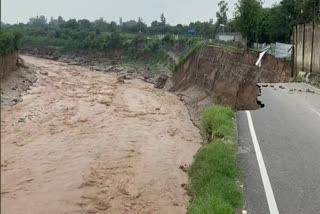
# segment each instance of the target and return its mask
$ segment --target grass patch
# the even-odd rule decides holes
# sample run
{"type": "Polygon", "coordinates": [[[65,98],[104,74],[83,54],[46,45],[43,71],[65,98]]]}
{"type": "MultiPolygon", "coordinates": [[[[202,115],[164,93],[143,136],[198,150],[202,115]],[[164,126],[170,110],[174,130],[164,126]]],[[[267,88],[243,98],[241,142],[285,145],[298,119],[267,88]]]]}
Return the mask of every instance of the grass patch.
{"type": "Polygon", "coordinates": [[[200,151],[196,154],[195,159],[188,171],[190,180],[189,188],[193,199],[189,211],[190,214],[234,214],[237,209],[241,207],[242,203],[242,192],[237,182],[240,178],[240,171],[237,165],[236,154],[236,145],[227,139],[234,139],[234,121],[233,123],[234,114],[231,108],[220,106],[213,106],[206,109],[203,113],[201,119],[201,128],[202,132],[208,141],[200,151]],[[219,135],[214,134],[219,132],[219,135]]]}
{"type": "Polygon", "coordinates": [[[209,142],[215,138],[219,138],[230,137],[233,135],[234,128],[233,119],[234,115],[233,110],[229,107],[225,107],[217,105],[208,108],[203,111],[201,118],[201,130],[202,134],[208,142],[209,142]]]}

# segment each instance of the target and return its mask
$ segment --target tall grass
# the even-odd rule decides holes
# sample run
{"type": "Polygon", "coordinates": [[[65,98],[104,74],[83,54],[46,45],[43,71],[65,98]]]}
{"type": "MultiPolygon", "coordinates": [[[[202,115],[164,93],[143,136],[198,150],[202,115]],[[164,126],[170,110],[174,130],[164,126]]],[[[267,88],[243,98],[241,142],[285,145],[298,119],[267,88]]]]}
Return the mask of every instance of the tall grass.
{"type": "Polygon", "coordinates": [[[210,141],[214,139],[214,137],[221,138],[225,137],[232,136],[234,128],[233,127],[233,118],[234,114],[231,108],[229,107],[225,107],[217,105],[208,108],[203,111],[201,118],[201,130],[203,135],[207,141],[210,141]]]}
{"type": "Polygon", "coordinates": [[[193,199],[189,211],[190,214],[234,214],[237,209],[241,207],[242,203],[242,192],[237,182],[240,178],[240,172],[237,166],[236,153],[236,145],[229,140],[234,138],[234,121],[233,123],[234,114],[231,108],[220,106],[213,106],[206,109],[203,113],[201,119],[201,127],[202,133],[208,142],[197,154],[193,163],[188,171],[190,180],[189,188],[193,199]]]}

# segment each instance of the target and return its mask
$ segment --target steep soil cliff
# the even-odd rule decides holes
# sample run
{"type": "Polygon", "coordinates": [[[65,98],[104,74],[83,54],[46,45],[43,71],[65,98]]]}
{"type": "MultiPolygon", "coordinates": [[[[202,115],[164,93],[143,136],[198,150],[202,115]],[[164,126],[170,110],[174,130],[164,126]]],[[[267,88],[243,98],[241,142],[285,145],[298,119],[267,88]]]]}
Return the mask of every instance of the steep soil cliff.
{"type": "Polygon", "coordinates": [[[256,83],[268,82],[273,83],[282,81],[286,82],[291,80],[293,75],[290,63],[277,59],[272,56],[268,55],[263,58],[261,67],[254,66],[258,58],[258,53],[241,53],[221,48],[214,46],[204,45],[198,52],[193,55],[181,66],[173,76],[173,86],[170,90],[179,94],[188,106],[193,119],[198,118],[204,108],[213,103],[232,106],[235,110],[254,109],[258,109],[257,98],[259,94],[259,89],[256,83]]]}
{"type": "Polygon", "coordinates": [[[36,71],[35,73],[36,67],[29,64],[29,68],[25,63],[24,60],[19,57],[17,52],[13,52],[15,53],[4,55],[0,55],[0,63],[1,97],[1,105],[14,105],[21,101],[22,101],[21,94],[28,90],[31,85],[37,80],[36,75],[36,71]]]}
{"type": "Polygon", "coordinates": [[[0,55],[0,78],[3,79],[7,77],[10,73],[16,70],[17,66],[16,67],[18,56],[17,52],[13,52],[13,53],[5,55],[0,55]]]}

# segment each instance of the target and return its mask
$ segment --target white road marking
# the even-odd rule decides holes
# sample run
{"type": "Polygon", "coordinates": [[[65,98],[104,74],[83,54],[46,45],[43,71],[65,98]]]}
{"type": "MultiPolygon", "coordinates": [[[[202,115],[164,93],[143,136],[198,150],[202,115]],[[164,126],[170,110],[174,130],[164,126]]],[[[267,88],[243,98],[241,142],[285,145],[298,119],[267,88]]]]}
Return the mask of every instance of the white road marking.
{"type": "Polygon", "coordinates": [[[320,89],[317,88],[306,83],[302,83],[305,84],[307,86],[312,88],[320,92],[320,89]]]}
{"type": "Polygon", "coordinates": [[[254,147],[259,167],[262,180],[264,187],[269,208],[270,214],[279,214],[278,208],[275,199],[272,188],[267,171],[263,158],[258,141],[256,135],[252,120],[251,113],[248,111],[246,111],[247,115],[248,123],[252,140],[254,147]]]}

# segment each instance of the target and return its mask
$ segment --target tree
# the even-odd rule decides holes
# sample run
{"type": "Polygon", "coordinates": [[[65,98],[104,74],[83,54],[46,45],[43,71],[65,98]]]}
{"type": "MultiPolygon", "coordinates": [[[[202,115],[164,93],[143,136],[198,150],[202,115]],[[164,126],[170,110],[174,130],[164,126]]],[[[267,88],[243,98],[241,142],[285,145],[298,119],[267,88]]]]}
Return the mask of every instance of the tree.
{"type": "Polygon", "coordinates": [[[56,28],[60,25],[59,24],[58,20],[57,20],[52,17],[51,16],[49,23],[49,27],[52,28],[56,28]]]}
{"type": "Polygon", "coordinates": [[[250,45],[255,41],[257,40],[257,32],[259,16],[261,12],[262,6],[260,1],[256,0],[239,0],[237,4],[236,5],[236,10],[235,14],[236,26],[238,29],[246,39],[247,41],[247,45],[246,46],[250,45]]]}
{"type": "Polygon", "coordinates": [[[117,26],[117,23],[115,21],[111,21],[110,23],[110,27],[111,31],[115,30],[117,26]]]}
{"type": "Polygon", "coordinates": [[[101,32],[107,32],[109,28],[108,23],[104,21],[105,20],[101,17],[100,19],[94,21],[94,25],[96,29],[97,29],[101,32]]]}
{"type": "Polygon", "coordinates": [[[122,26],[123,24],[123,20],[121,16],[119,19],[119,26],[122,26]]]}
{"type": "Polygon", "coordinates": [[[297,13],[296,13],[294,8],[285,7],[283,4],[278,4],[280,5],[276,5],[269,10],[268,20],[267,21],[267,35],[269,36],[270,42],[279,42],[290,43],[290,39],[292,34],[292,30],[294,25],[297,24],[297,13]]]}
{"type": "Polygon", "coordinates": [[[164,26],[166,25],[166,19],[163,13],[162,12],[160,19],[161,24],[164,26]]]}
{"type": "Polygon", "coordinates": [[[151,27],[159,27],[160,25],[160,23],[156,20],[152,22],[151,23],[151,27]]]}
{"type": "Polygon", "coordinates": [[[76,19],[70,19],[62,26],[65,28],[69,28],[74,30],[74,29],[78,28],[78,23],[76,19]]]}
{"type": "Polygon", "coordinates": [[[145,32],[147,27],[148,26],[144,23],[142,18],[140,17],[138,17],[138,22],[137,23],[139,31],[140,32],[145,32]]]}
{"type": "Polygon", "coordinates": [[[58,23],[60,26],[64,24],[65,22],[65,21],[60,15],[58,18],[58,23]]]}
{"type": "Polygon", "coordinates": [[[228,3],[227,3],[224,1],[220,1],[218,4],[219,10],[216,14],[217,20],[217,24],[222,24],[226,25],[227,23],[227,15],[228,7],[228,3]]]}
{"type": "Polygon", "coordinates": [[[114,30],[111,34],[108,40],[107,47],[110,48],[120,48],[122,45],[122,40],[120,34],[117,30],[114,30]]]}
{"type": "Polygon", "coordinates": [[[219,10],[216,14],[217,21],[216,22],[213,29],[214,34],[216,33],[219,28],[221,24],[226,25],[228,20],[227,19],[227,14],[226,14],[228,10],[228,3],[227,3],[224,1],[220,1],[218,4],[219,10]]]}
{"type": "Polygon", "coordinates": [[[257,38],[258,42],[262,43],[267,42],[265,43],[277,42],[290,43],[290,40],[292,33],[293,26],[299,23],[304,22],[301,16],[299,17],[301,5],[301,2],[296,0],[282,0],[280,3],[275,5],[271,8],[265,8],[261,9],[258,20],[257,34],[257,38]]]}
{"type": "Polygon", "coordinates": [[[30,18],[28,24],[33,27],[43,27],[47,26],[47,18],[45,16],[41,15],[42,16],[38,16],[30,18]]]}
{"type": "Polygon", "coordinates": [[[297,0],[297,6],[299,10],[300,8],[299,21],[305,23],[306,23],[314,21],[320,21],[320,1],[318,0],[305,0],[301,1],[297,0]]]}
{"type": "Polygon", "coordinates": [[[83,20],[78,20],[79,27],[82,29],[87,29],[88,31],[91,25],[90,21],[86,19],[81,19],[83,20]]]}
{"type": "Polygon", "coordinates": [[[125,32],[131,33],[138,32],[137,22],[134,20],[128,20],[130,21],[123,22],[122,30],[125,32]]]}

